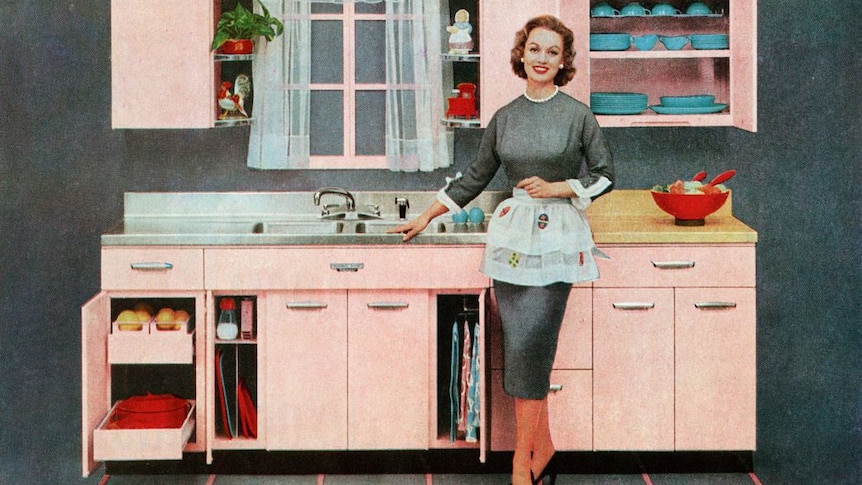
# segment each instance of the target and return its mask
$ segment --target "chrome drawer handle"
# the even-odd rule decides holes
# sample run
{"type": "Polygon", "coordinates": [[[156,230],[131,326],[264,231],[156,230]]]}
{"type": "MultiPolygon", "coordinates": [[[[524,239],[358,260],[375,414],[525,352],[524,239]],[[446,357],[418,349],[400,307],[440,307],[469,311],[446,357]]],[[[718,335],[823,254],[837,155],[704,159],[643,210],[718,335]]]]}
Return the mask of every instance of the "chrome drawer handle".
{"type": "Polygon", "coordinates": [[[166,262],[141,262],[137,263],[131,263],[130,266],[132,270],[149,271],[164,271],[169,270],[173,268],[173,264],[166,262]]]}
{"type": "Polygon", "coordinates": [[[736,308],[737,306],[736,302],[707,301],[703,302],[697,302],[694,304],[695,308],[702,309],[721,309],[736,308]]]}
{"type": "Polygon", "coordinates": [[[409,303],[405,302],[369,302],[366,307],[373,309],[403,309],[409,307],[409,303]]]}
{"type": "Polygon", "coordinates": [[[551,384],[549,387],[549,391],[552,392],[557,392],[562,391],[564,386],[561,384],[551,384]]]}
{"type": "Polygon", "coordinates": [[[292,310],[317,309],[324,309],[328,308],[328,304],[323,302],[310,302],[290,302],[286,303],[286,308],[292,310]]]}
{"type": "Polygon", "coordinates": [[[647,310],[652,309],[656,306],[654,302],[619,302],[612,304],[613,308],[623,310],[647,310]]]}
{"type": "Polygon", "coordinates": [[[694,261],[651,261],[652,265],[656,268],[661,269],[685,269],[692,268],[696,265],[694,261]]]}
{"type": "Polygon", "coordinates": [[[364,263],[330,263],[330,268],[338,272],[358,272],[359,270],[364,268],[364,263]]]}

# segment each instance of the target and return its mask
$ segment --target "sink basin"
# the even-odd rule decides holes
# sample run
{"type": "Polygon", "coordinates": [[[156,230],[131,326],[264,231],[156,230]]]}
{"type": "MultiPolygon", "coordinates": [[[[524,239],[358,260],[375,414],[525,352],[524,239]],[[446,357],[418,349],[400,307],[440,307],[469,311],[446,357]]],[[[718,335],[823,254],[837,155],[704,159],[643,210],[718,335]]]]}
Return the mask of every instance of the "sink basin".
{"type": "MultiPolygon", "coordinates": [[[[365,220],[351,221],[338,220],[334,221],[324,220],[317,220],[313,221],[294,221],[260,222],[254,225],[254,234],[307,236],[330,235],[378,235],[387,236],[386,232],[404,223],[404,221],[383,221],[377,220],[369,221],[365,220]]],[[[486,224],[460,224],[449,222],[435,222],[426,227],[423,233],[424,235],[470,233],[486,233],[486,224]]],[[[397,237],[397,233],[390,236],[397,237]]]]}
{"type": "MultiPolygon", "coordinates": [[[[427,226],[422,234],[444,234],[467,233],[482,233],[486,232],[486,224],[469,224],[446,222],[435,222],[427,226]]],[[[374,222],[360,222],[356,224],[354,228],[356,233],[361,234],[382,234],[391,229],[405,223],[402,221],[376,221],[374,222]]]]}
{"type": "Polygon", "coordinates": [[[345,228],[345,223],[340,221],[291,221],[289,222],[263,222],[255,224],[253,232],[259,234],[305,235],[330,235],[343,233],[345,228]]]}

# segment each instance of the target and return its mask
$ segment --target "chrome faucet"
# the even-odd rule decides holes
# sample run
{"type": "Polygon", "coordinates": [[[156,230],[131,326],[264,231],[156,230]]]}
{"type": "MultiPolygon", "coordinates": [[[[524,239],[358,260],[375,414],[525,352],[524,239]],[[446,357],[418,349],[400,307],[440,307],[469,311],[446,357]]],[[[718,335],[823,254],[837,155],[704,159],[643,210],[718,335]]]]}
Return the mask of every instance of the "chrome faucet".
{"type": "Polygon", "coordinates": [[[350,192],[344,189],[335,187],[328,187],[320,189],[314,193],[313,198],[314,204],[320,206],[321,196],[328,194],[339,195],[345,198],[346,202],[346,210],[350,212],[355,211],[355,198],[350,192]]]}

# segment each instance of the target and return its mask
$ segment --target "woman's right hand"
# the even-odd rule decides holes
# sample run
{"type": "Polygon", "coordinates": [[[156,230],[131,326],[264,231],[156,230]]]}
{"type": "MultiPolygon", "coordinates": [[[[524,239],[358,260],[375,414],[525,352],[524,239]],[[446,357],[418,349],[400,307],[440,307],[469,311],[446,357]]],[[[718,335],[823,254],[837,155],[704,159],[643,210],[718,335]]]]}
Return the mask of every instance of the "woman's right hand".
{"type": "Polygon", "coordinates": [[[431,221],[422,215],[404,224],[398,226],[387,231],[390,234],[395,234],[399,233],[404,234],[402,241],[408,241],[423,231],[431,221]]]}
{"type": "Polygon", "coordinates": [[[404,234],[403,241],[408,241],[423,231],[434,218],[440,216],[448,211],[447,207],[436,200],[420,215],[412,220],[387,231],[388,234],[395,234],[399,233],[404,234]]]}

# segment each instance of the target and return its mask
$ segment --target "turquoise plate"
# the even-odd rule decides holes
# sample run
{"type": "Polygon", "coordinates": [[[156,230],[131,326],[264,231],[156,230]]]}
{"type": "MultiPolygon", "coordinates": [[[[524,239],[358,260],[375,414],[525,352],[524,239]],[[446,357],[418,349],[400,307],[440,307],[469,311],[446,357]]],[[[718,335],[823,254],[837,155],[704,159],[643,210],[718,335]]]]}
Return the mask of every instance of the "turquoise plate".
{"type": "Polygon", "coordinates": [[[719,112],[727,108],[728,104],[716,104],[709,106],[683,107],[670,107],[658,105],[650,106],[650,109],[660,114],[695,114],[714,113],[719,112]]]}

